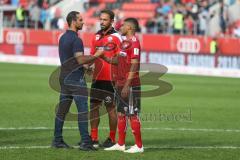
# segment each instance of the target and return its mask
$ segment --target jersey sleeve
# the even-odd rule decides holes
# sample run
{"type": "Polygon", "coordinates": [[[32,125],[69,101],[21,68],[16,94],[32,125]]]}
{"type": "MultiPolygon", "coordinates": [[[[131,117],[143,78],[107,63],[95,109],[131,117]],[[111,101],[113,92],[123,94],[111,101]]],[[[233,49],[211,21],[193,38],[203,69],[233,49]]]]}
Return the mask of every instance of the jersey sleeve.
{"type": "Polygon", "coordinates": [[[84,52],[84,48],[82,40],[79,38],[78,38],[74,41],[72,50],[74,54],[78,52],[84,52]]]}
{"type": "Polygon", "coordinates": [[[122,41],[121,40],[117,38],[116,42],[117,46],[115,50],[115,55],[120,53],[121,49],[121,45],[122,41]]]}
{"type": "Polygon", "coordinates": [[[140,57],[140,45],[139,41],[135,41],[137,42],[132,42],[131,55],[131,59],[139,59],[140,57]]]}

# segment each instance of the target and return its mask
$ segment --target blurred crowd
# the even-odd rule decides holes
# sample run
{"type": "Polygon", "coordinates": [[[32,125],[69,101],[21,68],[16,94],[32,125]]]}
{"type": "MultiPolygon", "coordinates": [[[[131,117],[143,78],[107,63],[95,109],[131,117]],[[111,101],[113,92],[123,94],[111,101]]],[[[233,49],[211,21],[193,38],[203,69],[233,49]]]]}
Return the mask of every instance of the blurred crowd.
{"type": "MultiPolygon", "coordinates": [[[[155,12],[155,16],[147,20],[142,27],[142,33],[154,33],[156,34],[161,33],[174,34],[197,35],[209,35],[209,29],[211,20],[218,15],[218,24],[221,30],[222,36],[228,32],[229,24],[229,5],[234,4],[237,0],[228,0],[228,5],[221,0],[151,0],[151,2],[157,5],[155,12]],[[220,2],[220,8],[216,11],[210,9],[214,4],[220,2]]],[[[66,27],[60,8],[50,7],[61,0],[27,0],[26,6],[20,5],[19,0],[0,0],[0,4],[9,4],[13,6],[17,7],[16,12],[10,21],[10,26],[13,27],[23,28],[48,29],[63,29],[66,27]]],[[[116,16],[116,26],[120,28],[122,19],[120,9],[117,9],[116,16]]],[[[232,33],[238,37],[239,37],[240,33],[240,27],[234,27],[232,33]]],[[[91,0],[83,0],[85,12],[89,9],[89,4],[91,0]]],[[[92,31],[97,27],[91,26],[86,25],[87,30],[92,31]]]]}
{"type": "Polygon", "coordinates": [[[47,29],[45,28],[52,29],[64,29],[65,25],[65,22],[61,15],[62,15],[61,10],[57,8],[56,8],[49,10],[49,7],[61,0],[28,0],[26,4],[27,5],[20,4],[19,0],[1,0],[1,4],[9,4],[9,5],[17,7],[16,12],[11,18],[10,23],[11,21],[10,25],[11,27],[24,28],[47,29]]]}
{"type": "MultiPolygon", "coordinates": [[[[225,34],[228,25],[229,15],[228,6],[221,0],[182,0],[152,0],[152,3],[158,3],[158,6],[155,12],[155,17],[147,21],[145,25],[147,33],[167,33],[184,34],[193,35],[191,34],[204,35],[208,35],[209,28],[209,24],[212,18],[219,15],[219,25],[223,34],[225,34]],[[219,12],[211,11],[210,7],[217,2],[220,2],[220,8],[219,12]]],[[[234,3],[234,1],[231,2],[234,3]]]]}

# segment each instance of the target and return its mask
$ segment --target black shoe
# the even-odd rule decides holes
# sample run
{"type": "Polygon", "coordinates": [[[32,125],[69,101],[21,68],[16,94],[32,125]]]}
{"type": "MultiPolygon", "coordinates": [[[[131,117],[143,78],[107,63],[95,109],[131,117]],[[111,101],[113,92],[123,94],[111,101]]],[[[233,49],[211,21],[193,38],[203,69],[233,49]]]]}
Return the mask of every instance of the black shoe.
{"type": "Polygon", "coordinates": [[[109,137],[108,137],[102,145],[102,147],[107,148],[111,147],[116,144],[113,142],[112,141],[109,137]]]}
{"type": "Polygon", "coordinates": [[[98,148],[100,147],[99,141],[92,140],[92,143],[93,147],[98,148]]]}
{"type": "Polygon", "coordinates": [[[53,140],[52,145],[53,148],[61,148],[70,149],[73,147],[71,147],[62,140],[61,141],[57,141],[53,140]]]}
{"type": "Polygon", "coordinates": [[[97,149],[90,143],[86,143],[82,142],[80,145],[80,148],[79,149],[83,151],[97,151],[97,149]]]}

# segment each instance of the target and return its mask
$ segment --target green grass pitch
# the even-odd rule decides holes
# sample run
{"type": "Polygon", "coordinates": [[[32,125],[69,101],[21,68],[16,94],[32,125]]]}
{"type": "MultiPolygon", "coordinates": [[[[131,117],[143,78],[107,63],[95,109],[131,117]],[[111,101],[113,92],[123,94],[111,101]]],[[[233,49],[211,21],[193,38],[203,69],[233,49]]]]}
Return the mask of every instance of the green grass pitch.
{"type": "MultiPolygon", "coordinates": [[[[101,149],[96,152],[82,152],[77,149],[67,150],[60,150],[49,148],[53,136],[54,110],[55,106],[58,102],[58,93],[53,90],[49,87],[48,80],[51,73],[57,67],[51,66],[27,65],[20,64],[0,63],[0,160],[64,160],[68,159],[73,160],[103,160],[107,159],[114,160],[189,160],[232,160],[239,159],[240,151],[240,79],[180,75],[166,74],[161,78],[173,85],[173,90],[167,94],[156,97],[142,99],[142,134],[145,150],[144,154],[135,154],[131,155],[120,152],[106,152],[101,149]]],[[[79,141],[79,135],[76,122],[66,122],[64,133],[65,141],[72,145],[76,145],[79,141]]],[[[107,115],[101,116],[100,131],[100,140],[104,140],[108,134],[108,126],[107,115]]],[[[127,140],[127,146],[133,145],[134,141],[130,129],[128,129],[127,140]]],[[[76,112],[75,106],[72,106],[71,112],[76,112]]],[[[143,89],[151,89],[148,87],[143,85],[143,89]]]]}

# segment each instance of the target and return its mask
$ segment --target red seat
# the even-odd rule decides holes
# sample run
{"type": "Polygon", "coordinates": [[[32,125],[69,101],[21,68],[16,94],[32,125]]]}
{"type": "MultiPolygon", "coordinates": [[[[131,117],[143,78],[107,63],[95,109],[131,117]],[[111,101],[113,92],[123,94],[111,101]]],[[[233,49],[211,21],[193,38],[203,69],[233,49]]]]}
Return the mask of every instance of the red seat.
{"type": "Polygon", "coordinates": [[[23,7],[27,7],[28,5],[28,0],[19,0],[19,5],[20,3],[23,7]]]}
{"type": "Polygon", "coordinates": [[[92,25],[96,24],[96,23],[98,20],[98,18],[89,18],[85,19],[86,26],[87,25],[92,25]]]}
{"type": "Polygon", "coordinates": [[[140,3],[151,3],[151,0],[133,0],[133,2],[140,3]]]}
{"type": "Polygon", "coordinates": [[[141,26],[145,26],[145,25],[147,21],[147,19],[139,19],[139,25],[141,26]]]}
{"type": "Polygon", "coordinates": [[[239,27],[240,27],[240,20],[239,20],[234,24],[239,27]]]}
{"type": "Polygon", "coordinates": [[[114,3],[118,0],[98,0],[98,2],[103,3],[114,3]]]}
{"type": "Polygon", "coordinates": [[[122,7],[123,10],[134,10],[149,11],[155,11],[155,10],[157,6],[158,5],[154,4],[148,3],[149,4],[143,3],[124,3],[122,7]]]}
{"type": "Polygon", "coordinates": [[[146,19],[154,17],[154,12],[139,11],[123,11],[124,15],[124,17],[128,18],[126,17],[132,17],[142,19],[146,19]]]}

